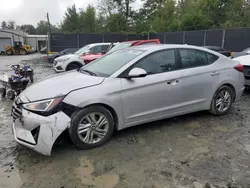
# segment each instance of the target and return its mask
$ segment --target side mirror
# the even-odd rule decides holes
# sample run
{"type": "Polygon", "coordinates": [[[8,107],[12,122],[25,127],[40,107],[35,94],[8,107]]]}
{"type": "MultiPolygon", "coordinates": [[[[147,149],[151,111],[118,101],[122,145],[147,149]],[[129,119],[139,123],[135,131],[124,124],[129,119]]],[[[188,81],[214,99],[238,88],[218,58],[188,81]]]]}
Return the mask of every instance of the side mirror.
{"type": "Polygon", "coordinates": [[[139,68],[133,68],[128,74],[128,78],[133,78],[146,77],[147,76],[147,72],[143,69],[139,68]]]}
{"type": "Polygon", "coordinates": [[[102,51],[101,54],[105,54],[106,52],[107,51],[102,51]]]}

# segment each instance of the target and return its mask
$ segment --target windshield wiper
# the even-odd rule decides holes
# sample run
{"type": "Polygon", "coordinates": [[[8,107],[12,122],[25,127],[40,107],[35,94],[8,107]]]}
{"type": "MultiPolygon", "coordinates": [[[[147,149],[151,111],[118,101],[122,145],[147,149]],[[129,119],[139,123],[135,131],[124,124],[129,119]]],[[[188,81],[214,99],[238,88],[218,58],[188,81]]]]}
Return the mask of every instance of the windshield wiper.
{"type": "Polygon", "coordinates": [[[97,76],[97,74],[91,71],[83,69],[80,69],[81,74],[82,73],[85,72],[89,74],[89,75],[96,76],[97,76]]]}

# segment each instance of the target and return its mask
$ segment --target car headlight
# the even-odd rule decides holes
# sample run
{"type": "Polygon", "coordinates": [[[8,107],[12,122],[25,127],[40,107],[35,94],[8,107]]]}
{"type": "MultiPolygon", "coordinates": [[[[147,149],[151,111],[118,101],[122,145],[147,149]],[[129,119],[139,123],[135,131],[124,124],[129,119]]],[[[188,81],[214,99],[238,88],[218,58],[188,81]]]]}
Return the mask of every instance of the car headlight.
{"type": "Polygon", "coordinates": [[[57,97],[53,99],[43,100],[44,101],[35,102],[31,103],[23,104],[23,108],[24,108],[28,110],[33,111],[46,112],[51,110],[55,107],[62,101],[63,97],[62,95],[61,97],[57,97]]]}

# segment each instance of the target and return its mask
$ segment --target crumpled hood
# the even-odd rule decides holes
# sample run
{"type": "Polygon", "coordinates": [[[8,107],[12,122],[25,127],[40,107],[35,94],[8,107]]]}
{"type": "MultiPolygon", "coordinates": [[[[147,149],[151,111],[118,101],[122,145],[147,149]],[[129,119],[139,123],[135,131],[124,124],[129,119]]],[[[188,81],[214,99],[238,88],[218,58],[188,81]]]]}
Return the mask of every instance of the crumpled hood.
{"type": "Polygon", "coordinates": [[[105,78],[101,77],[92,76],[76,71],[72,71],[68,72],[62,73],[59,74],[50,76],[35,83],[29,86],[20,94],[20,98],[24,97],[21,95],[24,95],[30,102],[51,98],[53,98],[57,96],[60,96],[68,94],[69,92],[73,90],[92,86],[96,85],[101,84],[104,79],[105,78]]]}

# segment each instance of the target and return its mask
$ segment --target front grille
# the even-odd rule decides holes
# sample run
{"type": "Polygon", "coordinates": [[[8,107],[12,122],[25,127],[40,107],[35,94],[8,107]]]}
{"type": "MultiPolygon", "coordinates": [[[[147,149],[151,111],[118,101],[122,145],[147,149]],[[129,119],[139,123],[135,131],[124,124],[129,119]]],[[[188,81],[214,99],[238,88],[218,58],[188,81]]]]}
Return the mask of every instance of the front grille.
{"type": "Polygon", "coordinates": [[[12,114],[10,115],[12,115],[14,120],[19,118],[22,117],[22,109],[21,104],[17,104],[18,99],[17,101],[16,99],[14,103],[13,102],[12,110],[12,114]]]}
{"type": "Polygon", "coordinates": [[[250,66],[244,66],[243,71],[243,73],[246,79],[250,79],[250,66]]]}

